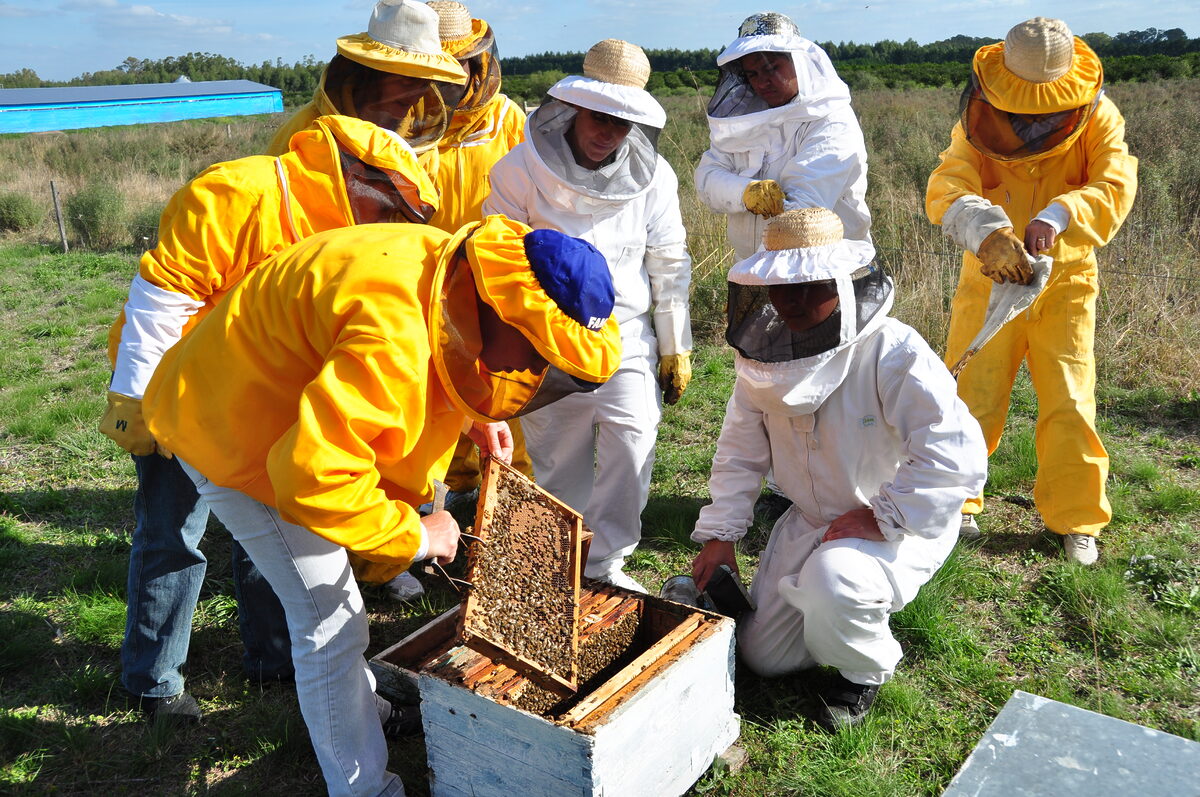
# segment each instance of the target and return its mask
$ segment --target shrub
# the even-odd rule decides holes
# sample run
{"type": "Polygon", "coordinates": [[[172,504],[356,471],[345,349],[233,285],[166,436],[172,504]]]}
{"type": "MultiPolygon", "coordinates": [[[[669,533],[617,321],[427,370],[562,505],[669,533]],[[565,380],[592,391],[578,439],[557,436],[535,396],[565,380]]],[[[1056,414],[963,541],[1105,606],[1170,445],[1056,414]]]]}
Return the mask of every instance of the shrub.
{"type": "Polygon", "coordinates": [[[109,182],[93,182],[67,198],[65,212],[72,231],[89,247],[95,249],[109,249],[128,244],[129,238],[124,195],[109,182]]]}
{"type": "Polygon", "coordinates": [[[163,208],[156,205],[144,207],[134,214],[130,223],[130,230],[132,237],[132,246],[135,250],[142,251],[155,247],[158,241],[158,226],[163,208]]]}
{"type": "Polygon", "coordinates": [[[43,213],[32,198],[25,194],[14,192],[1,192],[0,197],[0,231],[22,231],[32,228],[41,220],[43,213]]]}

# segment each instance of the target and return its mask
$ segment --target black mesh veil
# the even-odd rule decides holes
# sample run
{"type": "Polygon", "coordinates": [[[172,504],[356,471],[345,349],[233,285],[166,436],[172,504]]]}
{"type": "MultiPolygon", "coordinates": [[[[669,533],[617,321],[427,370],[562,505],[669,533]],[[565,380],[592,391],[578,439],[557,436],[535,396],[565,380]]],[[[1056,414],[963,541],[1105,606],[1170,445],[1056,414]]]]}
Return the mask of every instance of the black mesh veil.
{"type": "Polygon", "coordinates": [[[819,355],[850,342],[887,305],[891,292],[891,283],[878,265],[873,263],[854,272],[849,279],[855,305],[854,326],[849,339],[843,339],[843,314],[846,308],[840,305],[827,320],[804,332],[793,332],[778,315],[768,296],[768,286],[729,283],[726,341],[744,357],[764,363],[781,363],[819,355]]]}

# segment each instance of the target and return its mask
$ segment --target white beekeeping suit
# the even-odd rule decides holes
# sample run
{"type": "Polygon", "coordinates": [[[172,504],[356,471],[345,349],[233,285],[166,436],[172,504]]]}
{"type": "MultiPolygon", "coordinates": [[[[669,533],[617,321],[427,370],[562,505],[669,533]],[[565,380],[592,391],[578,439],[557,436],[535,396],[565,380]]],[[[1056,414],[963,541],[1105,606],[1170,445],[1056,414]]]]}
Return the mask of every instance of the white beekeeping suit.
{"type": "Polygon", "coordinates": [[[710,148],[702,157],[694,176],[698,195],[711,210],[728,215],[728,238],[739,260],[747,258],[759,247],[766,218],[785,210],[808,207],[830,208],[840,217],[847,239],[869,241],[870,216],[865,199],[867,183],[867,156],[862,131],[851,107],[849,89],[837,74],[824,50],[801,36],[793,22],[782,14],[756,14],[742,23],[738,37],[716,59],[722,75],[708,109],[710,148]],[[794,74],[794,97],[769,102],[757,93],[745,73],[747,68],[756,68],[763,53],[788,55],[794,74]],[[756,213],[747,207],[747,187],[759,181],[774,181],[782,193],[782,204],[756,213]]]}
{"type": "Polygon", "coordinates": [[[706,544],[694,568],[701,587],[716,563],[731,563],[733,543],[745,536],[764,474],[772,467],[780,490],[794,503],[775,525],[750,591],[757,610],[742,616],[737,630],[742,657],[755,672],[771,677],[819,664],[834,666],[853,689],[878,685],[890,677],[902,653],[888,626],[889,615],[903,607],[940,566],[956,542],[962,500],[983,486],[987,458],[979,427],[959,398],[946,367],[913,328],[889,317],[893,284],[871,260],[871,245],[842,239],[837,219],[828,209],[790,211],[768,222],[765,248],[730,270],[729,340],[737,350],[735,389],[728,404],[709,483],[713,503],[703,508],[691,539],[706,544]],[[822,284],[837,304],[828,318],[799,333],[777,308],[776,285],[822,284]],[[872,525],[874,538],[852,537],[822,541],[830,527],[855,516],[872,525]],[[824,214],[818,221],[837,233],[821,238],[802,228],[798,243],[779,242],[799,218],[824,214]],[[725,560],[712,560],[712,551],[728,550],[725,560]]]}
{"type": "Polygon", "coordinates": [[[691,342],[688,296],[691,265],[677,195],[677,177],[655,148],[666,112],[644,89],[650,66],[640,47],[609,39],[588,50],[583,76],[569,76],[551,87],[547,100],[528,118],[525,140],[494,166],[490,176],[492,190],[483,208],[485,214],[501,213],[536,228],[556,229],[594,244],[608,261],[616,291],[615,315],[620,325],[623,354],[620,370],[603,388],[585,397],[572,397],[522,417],[528,448],[539,484],[582,514],[594,535],[585,575],[640,589],[620,568],[640,540],[640,515],[648,497],[657,427],[661,415],[662,391],[675,387],[674,399],[687,383],[691,342]],[[595,169],[579,164],[572,137],[596,120],[628,130],[620,144],[595,169]]]}

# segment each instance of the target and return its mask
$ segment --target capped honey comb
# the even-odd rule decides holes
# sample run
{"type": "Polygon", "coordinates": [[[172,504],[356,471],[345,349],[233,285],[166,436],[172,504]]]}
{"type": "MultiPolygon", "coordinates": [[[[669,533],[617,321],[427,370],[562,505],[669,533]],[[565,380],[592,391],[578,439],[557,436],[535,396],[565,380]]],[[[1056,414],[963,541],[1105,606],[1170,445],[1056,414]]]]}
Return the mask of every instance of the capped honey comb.
{"type": "Polygon", "coordinates": [[[482,510],[477,518],[476,533],[483,541],[470,545],[466,578],[472,585],[464,603],[461,634],[465,646],[508,665],[557,695],[568,694],[578,687],[578,612],[583,530],[580,516],[511,467],[491,459],[484,474],[482,510]]]}

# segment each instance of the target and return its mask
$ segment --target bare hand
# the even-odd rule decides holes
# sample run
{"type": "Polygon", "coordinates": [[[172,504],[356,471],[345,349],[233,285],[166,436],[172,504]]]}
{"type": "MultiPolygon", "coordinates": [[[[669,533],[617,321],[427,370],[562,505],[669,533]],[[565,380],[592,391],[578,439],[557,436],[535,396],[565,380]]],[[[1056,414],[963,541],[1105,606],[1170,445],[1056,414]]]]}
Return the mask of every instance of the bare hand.
{"type": "Polygon", "coordinates": [[[435,559],[440,565],[446,565],[453,561],[456,556],[460,531],[458,523],[450,513],[443,510],[421,518],[421,523],[428,539],[427,558],[435,559]]]}
{"type": "Polygon", "coordinates": [[[712,576],[722,564],[729,565],[735,573],[739,572],[736,560],[734,543],[717,540],[708,540],[692,563],[693,576],[697,589],[703,591],[712,576]]]}
{"type": "Polygon", "coordinates": [[[511,464],[514,445],[512,433],[508,424],[502,421],[483,424],[473,422],[467,433],[471,440],[477,444],[484,455],[495,457],[506,464],[511,464]]]}
{"type": "Polygon", "coordinates": [[[1055,245],[1056,235],[1054,228],[1046,222],[1038,220],[1032,220],[1026,228],[1024,235],[1024,247],[1031,255],[1036,257],[1047,251],[1055,245]]]}
{"type": "Polygon", "coordinates": [[[881,541],[886,539],[880,530],[876,519],[871,508],[867,507],[849,511],[831,522],[828,529],[822,538],[823,543],[839,539],[854,538],[881,541]]]}

